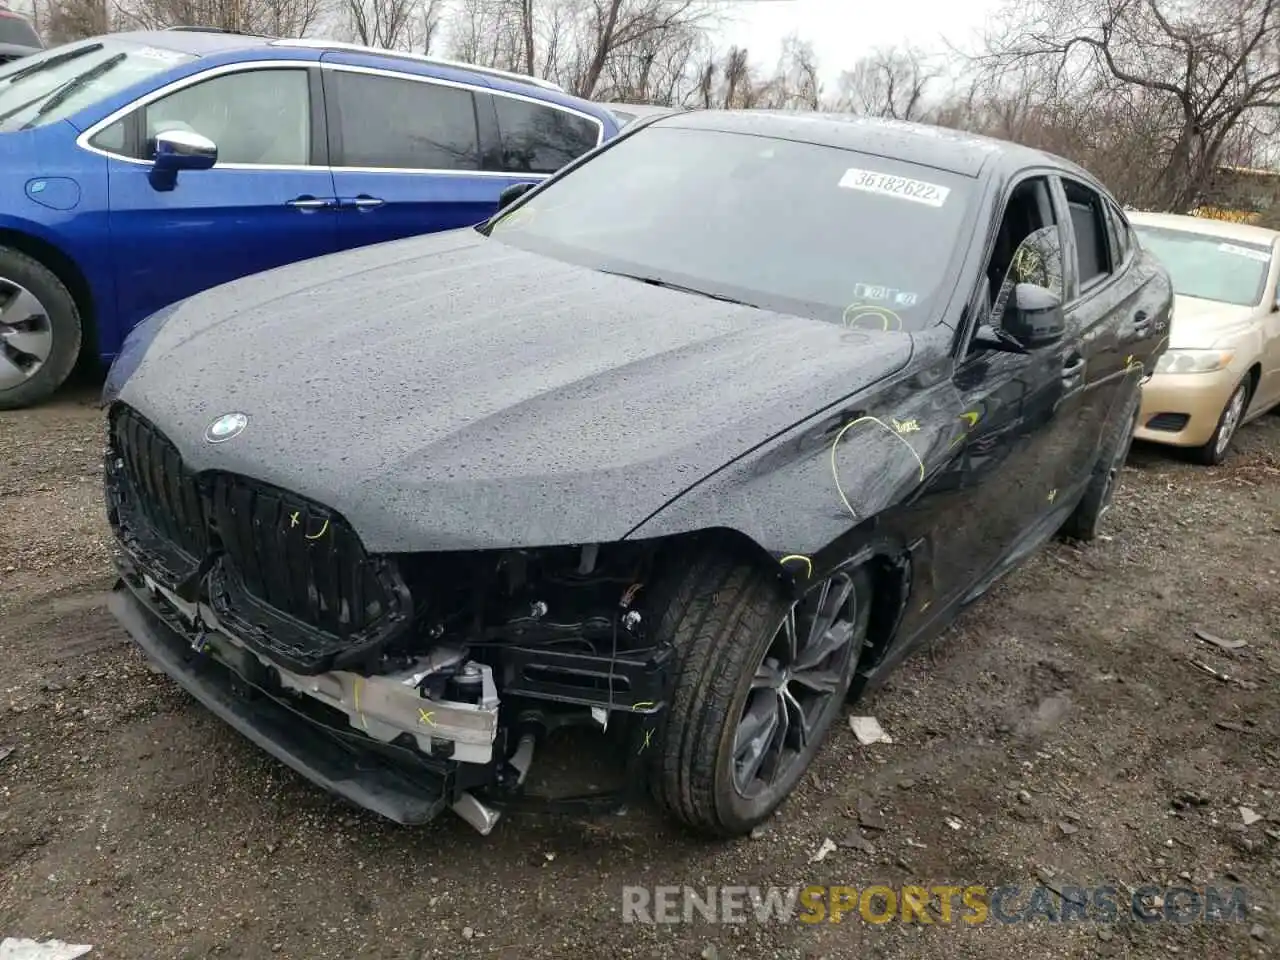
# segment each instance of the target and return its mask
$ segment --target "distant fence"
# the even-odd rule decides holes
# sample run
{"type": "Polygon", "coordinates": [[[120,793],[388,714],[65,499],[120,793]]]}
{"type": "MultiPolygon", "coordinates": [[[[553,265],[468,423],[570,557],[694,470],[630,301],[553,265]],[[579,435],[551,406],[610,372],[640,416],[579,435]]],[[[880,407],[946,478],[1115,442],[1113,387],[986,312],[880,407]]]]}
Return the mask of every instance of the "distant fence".
{"type": "Polygon", "coordinates": [[[1196,216],[1242,223],[1276,225],[1280,220],[1280,171],[1235,167],[1224,167],[1217,172],[1205,193],[1204,202],[1192,212],[1196,216]]]}

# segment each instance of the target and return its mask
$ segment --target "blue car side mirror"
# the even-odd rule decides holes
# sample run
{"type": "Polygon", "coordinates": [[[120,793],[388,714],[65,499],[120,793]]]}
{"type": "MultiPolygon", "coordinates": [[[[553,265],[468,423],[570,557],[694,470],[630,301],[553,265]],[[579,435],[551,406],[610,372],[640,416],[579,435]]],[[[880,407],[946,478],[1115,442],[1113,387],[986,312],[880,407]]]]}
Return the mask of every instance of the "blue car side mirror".
{"type": "Polygon", "coordinates": [[[216,143],[193,131],[173,130],[160,133],[154,138],[155,148],[152,173],[152,184],[159,190],[171,190],[176,183],[177,172],[184,170],[202,170],[211,168],[217,161],[218,153],[216,143]]]}

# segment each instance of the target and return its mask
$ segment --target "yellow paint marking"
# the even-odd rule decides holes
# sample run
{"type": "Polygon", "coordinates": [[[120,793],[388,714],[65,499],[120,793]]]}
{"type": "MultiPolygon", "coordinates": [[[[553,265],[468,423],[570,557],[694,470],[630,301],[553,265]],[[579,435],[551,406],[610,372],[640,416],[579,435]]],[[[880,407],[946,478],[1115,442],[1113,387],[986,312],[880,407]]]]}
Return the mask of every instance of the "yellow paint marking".
{"type": "Polygon", "coordinates": [[[434,711],[429,711],[423,708],[420,708],[420,723],[435,727],[434,715],[434,711]]]}
{"type": "Polygon", "coordinates": [[[845,326],[864,330],[866,326],[859,326],[860,321],[867,317],[872,317],[880,321],[880,329],[886,332],[890,330],[890,323],[894,324],[894,329],[901,330],[902,324],[901,317],[895,312],[886,307],[871,304],[853,303],[846,307],[841,318],[845,326]]]}
{"type": "Polygon", "coordinates": [[[1048,494],[1047,499],[1049,503],[1055,502],[1058,492],[1056,488],[1051,490],[1048,494]]]}
{"type": "Polygon", "coordinates": [[[317,540],[325,534],[329,527],[329,520],[326,519],[320,531],[314,535],[304,535],[305,539],[312,540],[317,540]]]}
{"type": "Polygon", "coordinates": [[[899,434],[905,434],[920,431],[919,421],[913,418],[903,421],[893,420],[893,425],[899,434]]]}
{"type": "Polygon", "coordinates": [[[356,711],[365,730],[368,730],[367,720],[362,710],[360,699],[361,688],[365,678],[357,676],[354,685],[354,702],[356,711]]]}
{"type": "Polygon", "coordinates": [[[807,566],[807,570],[806,577],[812,577],[813,567],[811,559],[803,555],[789,555],[784,557],[779,561],[781,565],[786,565],[789,561],[796,560],[801,560],[805,562],[807,566]]]}
{"type": "Polygon", "coordinates": [[[652,736],[653,738],[654,728],[650,728],[645,731],[643,743],[638,753],[642,753],[651,746],[652,736]]]}
{"type": "Polygon", "coordinates": [[[298,526],[300,517],[300,511],[295,511],[291,514],[290,521],[290,527],[293,528],[298,526]]]}
{"type": "Polygon", "coordinates": [[[967,411],[959,415],[960,419],[966,422],[967,428],[964,432],[953,439],[949,445],[948,449],[952,448],[966,438],[969,432],[971,432],[981,418],[981,414],[977,411],[967,411]]]}
{"type": "Polygon", "coordinates": [[[907,440],[894,431],[877,418],[872,416],[865,416],[856,419],[845,425],[837,434],[832,444],[830,458],[834,482],[840,498],[854,519],[858,519],[858,515],[851,505],[840,484],[836,455],[839,442],[849,429],[861,423],[868,422],[875,423],[900,442],[908,449],[919,465],[920,479],[924,481],[925,473],[924,465],[919,455],[907,440]]]}

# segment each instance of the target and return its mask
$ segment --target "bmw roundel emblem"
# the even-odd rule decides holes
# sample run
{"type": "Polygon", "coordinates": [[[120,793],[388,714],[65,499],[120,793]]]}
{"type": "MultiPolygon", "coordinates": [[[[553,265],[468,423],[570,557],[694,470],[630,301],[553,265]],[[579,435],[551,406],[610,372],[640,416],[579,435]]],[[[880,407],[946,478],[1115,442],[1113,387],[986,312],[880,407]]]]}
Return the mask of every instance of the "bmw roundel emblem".
{"type": "Polygon", "coordinates": [[[211,422],[205,432],[205,440],[210,443],[220,443],[232,439],[243,431],[248,421],[247,415],[237,412],[222,415],[211,422]]]}

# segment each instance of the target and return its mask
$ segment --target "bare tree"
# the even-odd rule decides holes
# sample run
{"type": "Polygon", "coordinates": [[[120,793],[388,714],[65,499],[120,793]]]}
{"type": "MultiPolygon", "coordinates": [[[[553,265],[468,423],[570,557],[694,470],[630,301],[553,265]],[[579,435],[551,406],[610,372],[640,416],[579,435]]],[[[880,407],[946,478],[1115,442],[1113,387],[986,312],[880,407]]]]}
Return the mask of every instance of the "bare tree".
{"type": "Polygon", "coordinates": [[[1068,90],[1104,98],[1108,112],[1132,118],[1137,110],[1147,126],[1157,131],[1156,149],[1161,161],[1151,189],[1154,203],[1166,209],[1185,210],[1194,205],[1236,132],[1256,114],[1274,114],[1280,107],[1280,0],[1198,0],[1193,4],[1171,0],[1079,0],[1066,4],[1042,0],[1030,4],[1020,1],[1007,12],[999,29],[988,38],[982,63],[992,77],[1029,62],[1052,65],[1052,83],[1060,94],[1068,90]]]}
{"type": "Polygon", "coordinates": [[[581,96],[594,98],[598,93],[621,89],[647,96],[656,81],[655,70],[663,77],[659,85],[671,96],[695,87],[693,57],[726,0],[456,0],[449,19],[452,53],[457,58],[551,78],[581,96]]]}
{"type": "MultiPolygon", "coordinates": [[[[201,25],[247,33],[289,37],[305,35],[319,24],[328,12],[328,0],[116,0],[109,14],[110,29],[157,29],[177,25],[201,25]]],[[[104,0],[57,0],[71,8],[104,0]]]]}
{"type": "Polygon", "coordinates": [[[843,73],[839,80],[836,101],[837,108],[861,114],[904,120],[918,120],[924,113],[926,87],[939,76],[939,71],[929,64],[925,56],[915,48],[880,48],[858,60],[852,69],[843,73]]]}
{"type": "Polygon", "coordinates": [[[346,33],[355,41],[364,45],[388,49],[407,49],[430,54],[432,43],[438,33],[444,0],[343,0],[346,33]]]}
{"type": "Polygon", "coordinates": [[[822,99],[822,91],[816,57],[812,44],[802,40],[794,33],[784,39],[778,64],[773,77],[761,92],[765,105],[777,109],[818,110],[822,99]]]}

